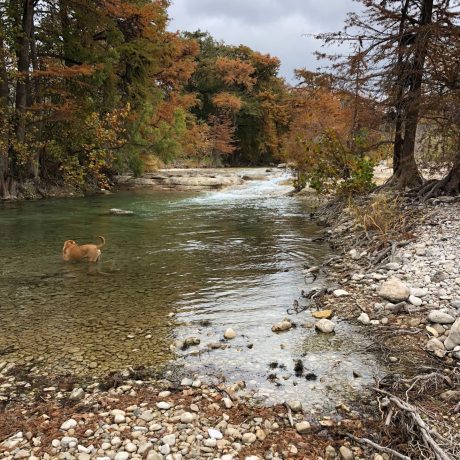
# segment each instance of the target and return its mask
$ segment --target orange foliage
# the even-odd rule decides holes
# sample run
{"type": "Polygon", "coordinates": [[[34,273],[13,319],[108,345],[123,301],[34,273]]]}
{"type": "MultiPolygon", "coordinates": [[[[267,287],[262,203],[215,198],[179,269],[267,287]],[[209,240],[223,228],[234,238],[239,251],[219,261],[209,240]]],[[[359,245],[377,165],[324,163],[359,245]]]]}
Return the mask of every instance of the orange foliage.
{"type": "Polygon", "coordinates": [[[242,102],[240,98],[233,94],[226,92],[221,92],[212,97],[212,101],[216,108],[226,112],[236,113],[240,110],[242,106],[242,102]]]}
{"type": "Polygon", "coordinates": [[[251,89],[257,80],[252,76],[256,70],[250,63],[237,59],[232,59],[225,57],[219,57],[216,62],[216,68],[225,83],[229,85],[241,85],[247,89],[251,89]]]}

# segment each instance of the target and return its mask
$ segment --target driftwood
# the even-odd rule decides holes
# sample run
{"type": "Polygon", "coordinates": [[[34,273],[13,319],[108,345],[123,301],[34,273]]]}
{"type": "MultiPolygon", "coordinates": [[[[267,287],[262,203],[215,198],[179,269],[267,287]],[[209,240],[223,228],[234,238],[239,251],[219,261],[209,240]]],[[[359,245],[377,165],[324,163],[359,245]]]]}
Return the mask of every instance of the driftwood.
{"type": "Polygon", "coordinates": [[[358,443],[363,444],[367,444],[369,445],[376,450],[380,451],[381,452],[387,453],[397,458],[404,460],[411,460],[410,457],[404,455],[390,448],[383,446],[380,445],[366,438],[359,438],[354,436],[354,435],[347,433],[346,436],[358,443]]]}
{"type": "Polygon", "coordinates": [[[389,403],[393,403],[395,406],[408,415],[411,421],[415,426],[424,444],[433,454],[436,460],[456,460],[444,450],[437,441],[447,443],[447,440],[428,426],[422,418],[416,407],[386,391],[378,388],[374,388],[375,391],[386,396],[388,399],[389,403]]]}

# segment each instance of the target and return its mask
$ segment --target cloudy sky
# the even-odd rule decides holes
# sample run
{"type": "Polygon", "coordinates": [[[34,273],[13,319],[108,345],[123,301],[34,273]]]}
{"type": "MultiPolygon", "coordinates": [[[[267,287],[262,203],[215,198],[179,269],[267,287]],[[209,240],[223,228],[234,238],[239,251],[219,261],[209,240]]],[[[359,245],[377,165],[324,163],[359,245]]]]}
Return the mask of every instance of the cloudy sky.
{"type": "Polygon", "coordinates": [[[282,63],[281,73],[291,82],[293,68],[307,67],[310,71],[318,67],[318,63],[313,55],[314,51],[320,49],[321,44],[311,37],[304,35],[338,30],[342,28],[347,12],[355,10],[359,6],[352,0],[172,0],[173,3],[169,11],[171,17],[170,30],[181,30],[194,31],[198,29],[209,32],[216,38],[235,45],[244,44],[256,50],[279,57],[282,63]]]}

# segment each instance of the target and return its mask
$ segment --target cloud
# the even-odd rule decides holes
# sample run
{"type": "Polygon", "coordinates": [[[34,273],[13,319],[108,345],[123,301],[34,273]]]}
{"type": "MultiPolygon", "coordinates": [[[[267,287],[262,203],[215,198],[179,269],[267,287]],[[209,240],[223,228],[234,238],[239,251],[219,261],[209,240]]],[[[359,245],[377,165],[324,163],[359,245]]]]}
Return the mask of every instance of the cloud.
{"type": "Polygon", "coordinates": [[[258,51],[281,58],[281,74],[292,81],[293,69],[304,67],[313,70],[319,66],[313,53],[321,48],[321,43],[308,34],[340,30],[343,26],[347,11],[357,11],[358,5],[351,0],[201,0],[174,0],[169,12],[171,17],[170,30],[181,30],[194,31],[200,29],[208,32],[215,38],[234,45],[245,44],[258,51]]]}

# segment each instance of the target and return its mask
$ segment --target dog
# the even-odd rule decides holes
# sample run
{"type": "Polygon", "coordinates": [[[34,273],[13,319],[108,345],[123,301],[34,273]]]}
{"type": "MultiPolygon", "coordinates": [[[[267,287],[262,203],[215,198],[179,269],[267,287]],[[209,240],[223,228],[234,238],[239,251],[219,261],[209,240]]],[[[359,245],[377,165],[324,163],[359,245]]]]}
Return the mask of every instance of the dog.
{"type": "Polygon", "coordinates": [[[101,249],[105,244],[105,238],[101,236],[97,237],[102,240],[100,244],[89,244],[79,245],[73,240],[66,240],[62,250],[62,254],[64,261],[82,261],[86,259],[89,262],[97,262],[101,255],[101,249]]]}

